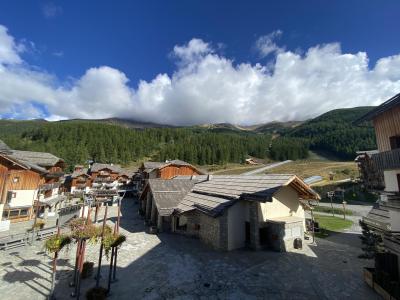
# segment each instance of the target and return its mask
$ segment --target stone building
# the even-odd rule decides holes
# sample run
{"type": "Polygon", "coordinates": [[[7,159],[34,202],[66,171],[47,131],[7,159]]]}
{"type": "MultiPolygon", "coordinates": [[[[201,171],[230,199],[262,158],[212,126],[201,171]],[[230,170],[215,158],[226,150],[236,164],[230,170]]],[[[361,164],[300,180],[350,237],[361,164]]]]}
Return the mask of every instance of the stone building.
{"type": "Polygon", "coordinates": [[[150,180],[141,197],[141,210],[147,220],[162,230],[171,230],[178,233],[196,237],[213,248],[220,250],[231,250],[248,246],[254,249],[268,248],[280,251],[288,251],[293,248],[294,239],[304,237],[305,218],[302,200],[319,200],[319,195],[295,175],[272,174],[261,176],[222,176],[214,175],[191,177],[179,176],[171,180],[150,180]]]}

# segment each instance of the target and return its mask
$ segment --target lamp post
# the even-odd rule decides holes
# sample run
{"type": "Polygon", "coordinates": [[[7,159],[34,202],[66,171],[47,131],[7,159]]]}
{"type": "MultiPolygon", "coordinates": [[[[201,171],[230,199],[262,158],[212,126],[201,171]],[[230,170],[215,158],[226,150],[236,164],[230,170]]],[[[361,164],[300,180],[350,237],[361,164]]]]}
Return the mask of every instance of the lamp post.
{"type": "Polygon", "coordinates": [[[346,219],[346,206],[347,202],[343,200],[342,205],[343,203],[343,215],[345,221],[346,219]]]}

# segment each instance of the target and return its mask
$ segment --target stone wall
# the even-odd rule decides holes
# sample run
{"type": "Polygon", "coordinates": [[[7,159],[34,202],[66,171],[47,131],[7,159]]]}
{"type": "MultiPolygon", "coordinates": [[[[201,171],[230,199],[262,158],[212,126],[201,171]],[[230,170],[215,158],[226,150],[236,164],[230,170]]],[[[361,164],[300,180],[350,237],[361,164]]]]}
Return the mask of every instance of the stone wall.
{"type": "Polygon", "coordinates": [[[268,222],[266,225],[268,229],[268,233],[269,239],[268,243],[272,248],[272,249],[276,251],[283,252],[290,251],[294,249],[294,240],[297,238],[303,239],[304,234],[303,223],[301,220],[296,222],[285,223],[281,222],[268,222]]]}
{"type": "Polygon", "coordinates": [[[196,211],[192,211],[182,215],[187,219],[186,224],[186,230],[175,230],[178,232],[186,235],[198,237],[204,243],[217,250],[228,250],[228,228],[227,213],[215,218],[207,215],[203,213],[196,211]]]}

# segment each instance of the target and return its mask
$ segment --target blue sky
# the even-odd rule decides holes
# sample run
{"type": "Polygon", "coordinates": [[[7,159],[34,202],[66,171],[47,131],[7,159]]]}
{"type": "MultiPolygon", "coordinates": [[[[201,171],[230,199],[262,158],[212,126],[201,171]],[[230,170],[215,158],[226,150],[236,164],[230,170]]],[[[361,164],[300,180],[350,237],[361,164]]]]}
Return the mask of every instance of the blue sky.
{"type": "Polygon", "coordinates": [[[115,116],[178,124],[215,122],[252,123],[280,120],[309,118],[333,108],[377,104],[400,91],[400,74],[396,70],[400,63],[400,17],[400,1],[337,1],[140,1],[14,1],[0,1],[0,23],[3,27],[3,41],[11,39],[6,53],[14,52],[18,59],[0,59],[6,73],[2,75],[10,84],[8,89],[0,88],[0,116],[20,118],[46,117],[52,119],[79,117],[92,118],[115,116]],[[19,84],[25,87],[18,93],[9,92],[19,84]],[[64,108],[66,101],[73,107],[64,108]],[[289,113],[287,107],[295,111],[289,113]]]}

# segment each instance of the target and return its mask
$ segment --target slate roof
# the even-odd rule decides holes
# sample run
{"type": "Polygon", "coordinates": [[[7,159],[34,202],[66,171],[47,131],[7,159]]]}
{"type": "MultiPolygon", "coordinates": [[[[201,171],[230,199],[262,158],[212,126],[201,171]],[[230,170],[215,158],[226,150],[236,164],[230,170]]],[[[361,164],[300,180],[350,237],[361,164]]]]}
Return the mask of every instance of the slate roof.
{"type": "Polygon", "coordinates": [[[91,167],[91,172],[97,172],[103,169],[108,169],[112,171],[117,173],[121,172],[121,167],[118,165],[112,164],[94,163],[91,167]]]}
{"type": "Polygon", "coordinates": [[[171,180],[155,179],[151,179],[147,182],[151,191],[156,205],[160,215],[165,216],[171,215],[173,211],[177,206],[189,192],[192,188],[194,186],[195,182],[191,180],[171,180]]]}
{"type": "Polygon", "coordinates": [[[0,153],[10,153],[11,151],[11,150],[1,139],[0,141],[0,153]]]}
{"type": "Polygon", "coordinates": [[[80,170],[76,170],[71,174],[71,178],[76,178],[80,176],[85,175],[89,177],[88,170],[87,168],[84,168],[80,170]]]}
{"type": "Polygon", "coordinates": [[[42,152],[23,151],[17,150],[12,150],[12,154],[10,156],[20,161],[31,164],[34,164],[41,167],[51,167],[57,164],[58,162],[63,161],[62,159],[50,153],[42,152]]]}
{"type": "Polygon", "coordinates": [[[177,160],[168,160],[165,162],[156,162],[148,161],[143,163],[143,167],[145,172],[150,172],[154,170],[155,169],[160,169],[170,165],[185,166],[189,166],[197,170],[199,173],[204,174],[205,172],[184,161],[175,159],[177,160]]]}
{"type": "Polygon", "coordinates": [[[208,180],[208,176],[210,175],[178,175],[174,177],[171,179],[178,180],[193,180],[197,182],[202,182],[208,180]]]}
{"type": "Polygon", "coordinates": [[[302,181],[294,175],[288,174],[270,174],[262,176],[224,176],[218,175],[210,176],[209,180],[195,184],[190,193],[188,193],[177,207],[177,212],[180,213],[196,209],[214,217],[222,213],[228,207],[232,205],[240,199],[264,202],[271,200],[275,192],[284,186],[296,183],[298,189],[300,185],[310,198],[319,199],[318,195],[302,181]]]}
{"type": "Polygon", "coordinates": [[[358,124],[364,121],[372,120],[372,119],[381,114],[397,106],[400,106],[400,93],[399,93],[375,108],[370,111],[366,114],[353,123],[358,124]]]}

